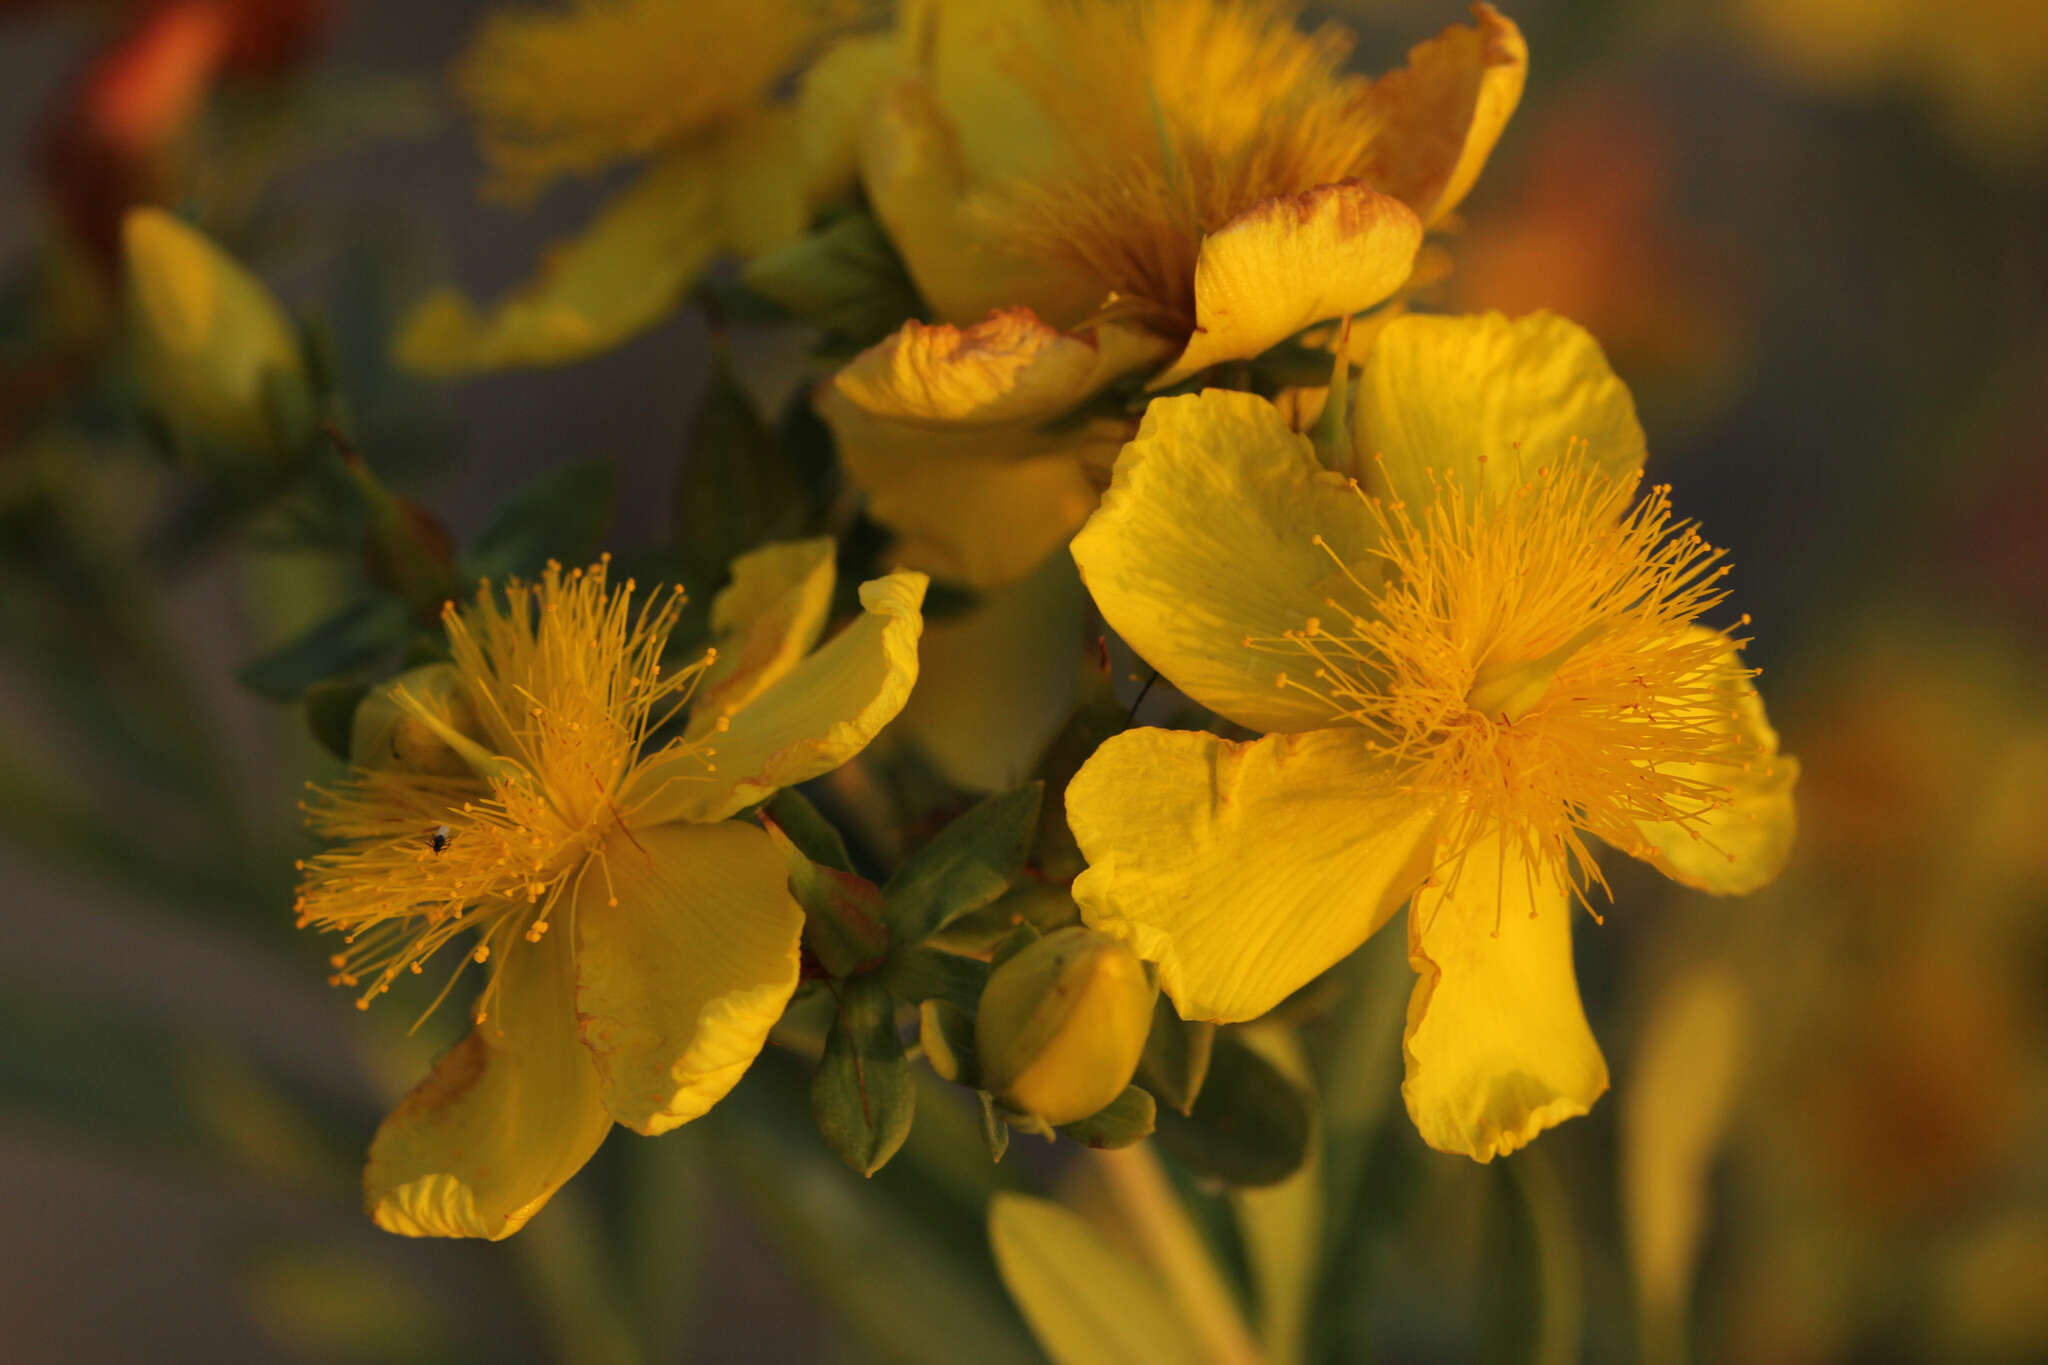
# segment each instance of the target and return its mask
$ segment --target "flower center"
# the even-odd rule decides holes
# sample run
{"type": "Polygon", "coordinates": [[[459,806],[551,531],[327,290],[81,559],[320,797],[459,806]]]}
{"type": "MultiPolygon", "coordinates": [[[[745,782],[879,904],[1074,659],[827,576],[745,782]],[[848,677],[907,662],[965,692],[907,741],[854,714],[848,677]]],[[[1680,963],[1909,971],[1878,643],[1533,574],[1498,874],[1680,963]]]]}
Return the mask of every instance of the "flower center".
{"type": "Polygon", "coordinates": [[[1729,662],[1738,642],[1694,620],[1722,599],[1723,557],[1689,524],[1674,524],[1665,486],[1636,498],[1637,480],[1613,480],[1572,457],[1508,489],[1468,492],[1450,475],[1432,475],[1432,499],[1420,510],[1356,490],[1380,534],[1371,563],[1340,568],[1339,587],[1323,604],[1336,618],[1311,617],[1276,641],[1252,641],[1254,647],[1307,659],[1309,670],[1281,674],[1280,685],[1318,697],[1336,720],[1362,725],[1417,797],[1443,803],[1448,813],[1446,862],[1494,829],[1533,859],[1559,866],[1580,894],[1603,881],[1584,833],[1626,848],[1639,846],[1641,822],[1697,822],[1728,796],[1698,765],[1740,765],[1749,758],[1724,722],[1737,708],[1748,673],[1729,662]]]}

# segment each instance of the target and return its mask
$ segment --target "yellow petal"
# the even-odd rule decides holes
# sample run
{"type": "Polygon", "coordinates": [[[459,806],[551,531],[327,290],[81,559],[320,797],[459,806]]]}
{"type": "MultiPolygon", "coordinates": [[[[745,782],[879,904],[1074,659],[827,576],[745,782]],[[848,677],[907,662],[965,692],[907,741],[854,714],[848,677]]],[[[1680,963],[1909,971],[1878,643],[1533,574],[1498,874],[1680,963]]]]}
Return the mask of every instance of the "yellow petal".
{"type": "Polygon", "coordinates": [[[719,207],[719,246],[746,259],[785,246],[801,237],[809,222],[812,197],[804,131],[796,110],[770,109],[735,124],[707,146],[719,207]]]}
{"type": "Polygon", "coordinates": [[[1662,771],[1680,773],[1730,795],[1724,804],[1716,798],[1700,798],[1688,819],[1639,825],[1647,846],[1628,850],[1683,884],[1718,895],[1747,894],[1775,880],[1787,862],[1796,827],[1793,791],[1800,771],[1797,759],[1779,754],[1779,737],[1767,718],[1760,696],[1732,646],[1723,660],[1728,711],[1700,719],[1727,737],[1728,749],[1725,763],[1668,765],[1662,771]]]}
{"type": "Polygon", "coordinates": [[[1101,487],[1096,470],[1106,470],[1131,428],[1120,418],[1073,420],[1069,415],[1114,378],[1156,362],[1164,347],[1144,333],[1112,325],[1075,334],[1058,332],[1022,309],[997,313],[968,328],[911,323],[849,364],[818,403],[833,431],[849,477],[869,495],[869,513],[897,534],[900,561],[981,588],[1021,579],[1065,543],[1093,509],[1101,487]]]}
{"type": "Polygon", "coordinates": [[[1195,269],[1196,328],[1179,360],[1153,381],[1153,387],[1167,386],[1219,362],[1255,356],[1314,323],[1364,310],[1386,299],[1408,278],[1421,238],[1421,224],[1409,206],[1353,180],[1261,202],[1203,239],[1195,269]]]}
{"type": "Polygon", "coordinates": [[[804,155],[812,200],[822,202],[853,189],[857,175],[860,138],[879,101],[903,74],[908,61],[903,38],[895,34],[873,34],[844,38],[825,51],[804,73],[795,109],[803,134],[804,155]]]}
{"type": "Polygon", "coordinates": [[[368,1211],[381,1228],[404,1235],[503,1238],[517,1231],[593,1154],[612,1124],[599,1099],[599,1076],[588,1051],[578,1039],[573,997],[572,947],[567,933],[554,933],[534,945],[517,943],[505,958],[489,1014],[382,1123],[371,1146],[364,1181],[368,1211]]]}
{"type": "Polygon", "coordinates": [[[944,322],[969,323],[997,308],[1024,304],[1062,324],[1079,321],[1101,302],[1099,283],[993,250],[985,227],[975,221],[967,200],[973,183],[956,125],[925,80],[902,80],[877,101],[860,145],[861,180],[876,215],[896,247],[933,316],[944,322]]]}
{"type": "Polygon", "coordinates": [[[1420,891],[1409,913],[1409,958],[1419,977],[1409,1004],[1404,1050],[1408,1067],[1402,1094],[1419,1133],[1430,1146],[1485,1162],[1524,1146],[1543,1130],[1587,1111],[1608,1086],[1608,1070],[1579,1003],[1571,949],[1572,901],[1549,865],[1530,865],[1516,848],[1488,835],[1439,876],[1448,884],[1420,891]]]}
{"type": "Polygon", "coordinates": [[[407,369],[439,378],[513,367],[564,364],[595,354],[654,324],[669,313],[718,249],[724,229],[716,185],[716,157],[695,144],[654,163],[633,185],[609,201],[581,236],[555,246],[536,279],[483,315],[454,291],[440,290],[418,305],[404,324],[396,346],[397,360],[407,369]]]}
{"type": "Polygon", "coordinates": [[[642,800],[635,827],[679,820],[718,821],[784,788],[829,772],[859,752],[901,709],[918,675],[917,645],[922,626],[920,609],[927,582],[924,574],[900,570],[860,586],[864,613],[733,717],[726,732],[713,736],[710,773],[694,753],[647,764],[621,805],[629,810],[642,800]]]}
{"type": "Polygon", "coordinates": [[[1277,409],[1256,395],[1214,390],[1152,401],[1137,436],[1122,452],[1101,506],[1073,542],[1073,556],[1105,620],[1143,657],[1186,694],[1242,725],[1265,731],[1301,731],[1332,724],[1335,708],[1304,691],[1279,685],[1280,675],[1310,676],[1314,662],[1281,646],[1281,637],[1313,616],[1333,614],[1325,604],[1340,566],[1363,563],[1372,545],[1368,513],[1344,479],[1320,468],[1308,441],[1292,431],[1277,409]]]}
{"type": "Polygon", "coordinates": [[[603,1078],[603,1106],[620,1122],[644,1134],[660,1134],[705,1113],[735,1085],[761,1049],[797,985],[803,914],[788,891],[786,866],[765,832],[747,823],[723,822],[706,825],[666,824],[613,833],[601,851],[607,877],[594,870],[582,883],[576,904],[577,1008],[583,1036],[603,1078]]]}
{"type": "Polygon", "coordinates": [[[1028,578],[988,593],[979,605],[957,617],[928,624],[920,646],[920,677],[896,727],[916,744],[949,782],[966,789],[991,792],[1011,789],[1028,778],[1078,701],[1081,673],[1091,637],[1086,621],[1086,598],[1069,555],[1055,551],[1028,578]]]}
{"type": "Polygon", "coordinates": [[[1087,924],[1126,941],[1140,956],[1159,964],[1161,983],[1185,1018],[1227,1022],[1256,1018],[1353,950],[1392,915],[1427,873],[1437,813],[1393,786],[1362,729],[1346,727],[1235,744],[1205,733],[1139,729],[1111,738],[1096,751],[1068,788],[1067,817],[1089,866],[1072,889],[1087,924]]]}
{"type": "Polygon", "coordinates": [[[829,615],[836,578],[836,542],[828,536],[801,541],[772,543],[732,560],[732,581],[714,597],[710,619],[718,656],[699,684],[693,705],[690,734],[702,734],[721,716],[737,712],[790,670],[815,646],[829,615]]]}
{"type": "Polygon", "coordinates": [[[1407,315],[1383,327],[1360,371],[1353,410],[1353,437],[1367,480],[1394,496],[1419,505],[1432,497],[1431,472],[1452,474],[1470,494],[1484,487],[1499,492],[1518,486],[1541,466],[1556,466],[1568,456],[1622,479],[1641,469],[1647,447],[1631,395],[1611,369],[1597,341],[1577,324],[1543,311],[1512,321],[1497,313],[1456,317],[1407,315]]]}
{"type": "Polygon", "coordinates": [[[1158,360],[1165,345],[1149,333],[1115,323],[1070,333],[1049,326],[1026,307],[994,311],[972,326],[928,325],[914,321],[854,359],[834,380],[837,390],[867,413],[913,425],[991,427],[1044,422],[1069,412],[1113,380],[1158,360]]]}
{"type": "Polygon", "coordinates": [[[1386,124],[1375,141],[1369,183],[1411,205],[1425,225],[1436,225],[1460,203],[1476,179],[1520,99],[1527,73],[1527,46],[1517,26],[1488,4],[1474,5],[1474,26],[1453,26],[1410,50],[1407,67],[1376,79],[1367,99],[1386,124]]]}

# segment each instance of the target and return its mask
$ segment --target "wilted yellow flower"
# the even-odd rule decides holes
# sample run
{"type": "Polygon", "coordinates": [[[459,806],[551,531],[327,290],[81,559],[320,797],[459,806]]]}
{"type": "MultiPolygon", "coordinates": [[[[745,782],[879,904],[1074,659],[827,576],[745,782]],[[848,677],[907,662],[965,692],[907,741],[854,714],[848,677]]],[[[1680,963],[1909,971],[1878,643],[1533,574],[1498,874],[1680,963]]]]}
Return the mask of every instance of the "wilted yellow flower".
{"type": "Polygon", "coordinates": [[[1744,892],[1777,874],[1789,844],[1794,761],[1782,758],[1734,639],[1695,620],[1721,600],[1719,553],[1671,517],[1665,489],[1636,497],[1644,441],[1628,395],[1586,333],[1545,314],[1514,322],[1497,317],[1397,319],[1383,330],[1356,385],[1354,443],[1374,458],[1332,471],[1264,398],[1220,391],[1156,401],[1072,552],[1107,622],[1182,691],[1266,738],[1237,744],[1209,734],[1137,729],[1106,742],[1069,787],[1068,816],[1090,867],[1073,886],[1086,920],[1159,964],[1163,985],[1186,1017],[1229,1021],[1257,1017],[1354,948],[1411,897],[1409,956],[1419,974],[1405,1034],[1407,1107],[1427,1142],[1485,1160],[1590,1107],[1608,1076],[1576,996],[1568,910],[1604,884],[1589,835],[1712,892],[1744,892]]]}
{"type": "Polygon", "coordinates": [[[604,564],[494,589],[486,582],[469,608],[444,613],[453,662],[407,676],[358,720],[368,728],[350,777],[309,808],[309,823],[339,846],[302,863],[299,923],[344,934],[334,977],[368,1004],[454,939],[470,943],[442,997],[471,962],[486,968],[472,1032],[386,1120],[372,1145],[365,1180],[368,1208],[381,1227],[412,1235],[504,1237],[517,1230],[591,1155],[614,1121],[654,1135],[701,1115],[734,1085],[757,1053],[796,985],[802,914],[788,892],[784,862],[761,828],[728,817],[784,787],[838,767],[897,713],[914,680],[924,577],[905,571],[862,585],[863,616],[814,653],[831,593],[831,541],[769,546],[734,562],[734,581],[713,607],[721,646],[675,672],[660,663],[681,598],[654,594],[634,609],[634,584],[612,585],[604,564]],[[649,751],[647,740],[688,707],[681,734],[649,751]]]}
{"type": "Polygon", "coordinates": [[[888,34],[835,37],[864,7],[830,0],[773,0],[747,5],[671,0],[580,0],[560,10],[502,12],[491,17],[458,67],[456,82],[478,117],[481,140],[503,192],[528,195],[563,174],[597,172],[627,159],[654,158],[640,178],[608,203],[583,235],[552,250],[538,278],[483,316],[454,291],[441,290],[419,305],[397,345],[403,363],[430,374],[564,362],[600,351],[662,318],[722,251],[752,256],[796,239],[818,204],[851,186],[854,173],[853,131],[872,96],[899,64],[896,39],[888,34]],[[807,63],[793,99],[777,99],[778,87],[807,63]]]}
{"type": "Polygon", "coordinates": [[[1343,72],[1351,39],[1335,26],[1304,33],[1268,0],[1004,0],[1003,4],[935,6],[918,69],[898,80],[876,104],[861,145],[862,184],[935,317],[909,324],[844,370],[822,404],[850,473],[920,565],[986,587],[1020,578],[1075,530],[1105,482],[1109,459],[1134,428],[1121,416],[1075,417],[1106,385],[1138,373],[1163,386],[1220,362],[1255,356],[1315,323],[1373,308],[1408,281],[1424,229],[1451,211],[1473,182],[1519,98],[1527,53],[1517,28],[1489,7],[1411,52],[1409,67],[1373,81],[1343,72]]]}

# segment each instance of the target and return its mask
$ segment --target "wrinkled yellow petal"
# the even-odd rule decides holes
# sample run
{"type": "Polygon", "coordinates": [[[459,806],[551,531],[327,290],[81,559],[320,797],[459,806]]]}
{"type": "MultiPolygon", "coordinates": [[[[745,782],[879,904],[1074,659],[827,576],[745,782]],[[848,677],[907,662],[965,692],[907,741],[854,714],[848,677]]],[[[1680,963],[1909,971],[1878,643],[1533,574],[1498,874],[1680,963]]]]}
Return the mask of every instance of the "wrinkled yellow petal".
{"type": "Polygon", "coordinates": [[[734,1086],[759,1052],[797,985],[803,913],[788,892],[786,864],[765,833],[753,825],[729,821],[706,825],[668,824],[615,832],[601,849],[605,876],[594,871],[583,880],[575,907],[578,1018],[603,1082],[602,1101],[613,1118],[643,1134],[660,1134],[703,1114],[734,1086]]]}
{"type": "Polygon", "coordinates": [[[1437,874],[1451,887],[1435,886],[1417,893],[1409,914],[1409,958],[1419,976],[1409,1004],[1404,1050],[1408,1068],[1402,1094],[1419,1133],[1430,1146],[1485,1162],[1524,1146],[1543,1130],[1588,1111],[1608,1086],[1608,1070],[1579,1003],[1571,947],[1572,901],[1550,864],[1530,865],[1517,848],[1489,835],[1470,848],[1461,863],[1437,874]]]}
{"type": "Polygon", "coordinates": [[[736,712],[791,670],[814,647],[828,619],[836,577],[836,542],[830,537],[768,544],[732,560],[732,580],[712,601],[711,624],[717,657],[698,685],[694,700],[690,734],[701,734],[721,716],[736,712]]]}
{"type": "Polygon", "coordinates": [[[1473,6],[1474,26],[1453,26],[1410,50],[1407,67],[1376,79],[1367,100],[1385,122],[1374,144],[1369,183],[1411,205],[1425,225],[1434,225],[1455,209],[1474,183],[1520,99],[1527,73],[1527,45],[1515,24],[1486,3],[1473,6]]]}
{"type": "Polygon", "coordinates": [[[1268,200],[1248,209],[1203,240],[1195,267],[1196,328],[1180,358],[1152,382],[1155,388],[1174,383],[1218,362],[1255,356],[1314,323],[1365,310],[1389,297],[1408,277],[1421,241],[1421,224],[1409,206],[1353,180],[1268,200]]]}
{"type": "Polygon", "coordinates": [[[536,279],[484,314],[455,292],[441,289],[418,305],[403,325],[396,347],[397,361],[407,369],[439,378],[513,367],[564,364],[595,354],[654,324],[669,313],[720,247],[723,232],[714,158],[697,146],[673,152],[650,167],[633,185],[610,200],[582,235],[553,248],[536,279]]]}
{"type": "Polygon", "coordinates": [[[1280,640],[1312,616],[1333,616],[1325,600],[1341,589],[1340,565],[1363,564],[1372,544],[1368,513],[1344,479],[1320,468],[1308,441],[1291,430],[1277,409],[1255,394],[1213,390],[1152,401],[1137,436],[1118,458],[1111,487],[1073,544],[1074,559],[1104,618],[1134,649],[1183,692],[1236,722],[1263,731],[1302,731],[1332,724],[1335,709],[1309,693],[1278,683],[1283,673],[1306,679],[1316,665],[1280,640]]]}
{"type": "Polygon", "coordinates": [[[1419,506],[1432,498],[1431,474],[1454,476],[1470,496],[1485,487],[1501,493],[1569,457],[1620,479],[1642,468],[1647,446],[1631,395],[1610,367],[1597,341],[1578,324],[1541,311],[1513,321],[1497,313],[1455,317],[1405,315],[1385,325],[1360,369],[1353,409],[1353,438],[1365,479],[1381,491],[1419,506]]]}
{"type": "Polygon", "coordinates": [[[682,821],[718,821],[786,787],[824,774],[854,756],[899,713],[918,675],[917,645],[922,626],[920,608],[927,583],[924,574],[901,570],[860,585],[863,614],[731,718],[727,731],[711,736],[711,771],[694,751],[644,765],[621,805],[629,810],[638,805],[637,825],[682,821]]]}
{"type": "Polygon", "coordinates": [[[1089,866],[1072,887],[1085,921],[1159,965],[1161,983],[1185,1018],[1227,1022],[1256,1018],[1353,950],[1392,915],[1428,871],[1437,813],[1398,789],[1361,728],[1346,727],[1235,744],[1205,733],[1138,728],[1105,741],[1072,781],[1067,794],[1067,817],[1089,866]]]}
{"type": "Polygon", "coordinates": [[[913,323],[852,361],[819,400],[819,411],[833,429],[848,476],[868,494],[870,514],[897,534],[899,560],[950,579],[988,588],[1018,580],[1066,542],[1095,506],[1104,471],[1131,430],[1122,419],[1069,416],[1111,380],[1156,361],[1164,348],[1145,334],[1113,325],[1074,334],[1059,332],[1020,309],[998,312],[967,328],[913,323]]]}
{"type": "Polygon", "coordinates": [[[501,967],[490,1015],[444,1058],[381,1125],[371,1146],[364,1179],[367,1210],[381,1228],[404,1235],[503,1238],[521,1228],[598,1148],[612,1122],[599,1100],[599,1073],[577,1036],[570,935],[557,932],[532,945],[516,943],[501,967]]]}
{"type": "Polygon", "coordinates": [[[1017,787],[1035,771],[1046,748],[1078,702],[1082,671],[1092,637],[1086,619],[1086,598],[1070,556],[1056,551],[1023,581],[989,592],[977,606],[953,619],[929,622],[920,645],[920,676],[897,726],[954,786],[992,793],[1017,787]]]}
{"type": "Polygon", "coordinates": [[[1797,824],[1792,794],[1800,771],[1797,759],[1779,753],[1779,737],[1767,719],[1760,695],[1732,647],[1723,660],[1730,703],[1726,713],[1700,718],[1728,738],[1727,763],[1667,765],[1659,771],[1680,773],[1729,795],[1724,804],[1717,796],[1673,801],[1682,812],[1691,807],[1690,818],[1638,825],[1647,846],[1629,850],[1685,885],[1720,895],[1746,894],[1774,881],[1786,865],[1797,824]]]}
{"type": "Polygon", "coordinates": [[[1050,420],[1070,411],[1112,381],[1158,360],[1164,344],[1144,331],[1114,324],[1068,333],[1047,325],[1028,308],[999,309],[968,328],[911,322],[849,363],[834,380],[837,390],[867,413],[915,425],[993,427],[1050,420]]]}

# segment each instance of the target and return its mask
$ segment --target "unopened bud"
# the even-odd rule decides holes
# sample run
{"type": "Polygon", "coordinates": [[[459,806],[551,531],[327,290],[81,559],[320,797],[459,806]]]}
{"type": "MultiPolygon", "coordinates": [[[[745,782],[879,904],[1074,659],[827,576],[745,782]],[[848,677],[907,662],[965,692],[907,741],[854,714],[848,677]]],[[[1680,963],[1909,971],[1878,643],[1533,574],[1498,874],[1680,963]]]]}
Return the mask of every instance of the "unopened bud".
{"type": "Polygon", "coordinates": [[[294,327],[264,285],[210,240],[160,208],[143,207],[128,214],[123,232],[129,279],[130,326],[136,378],[149,405],[174,431],[207,446],[262,460],[282,459],[297,433],[278,431],[281,405],[297,407],[303,420],[311,410],[303,361],[294,327]]]}
{"type": "Polygon", "coordinates": [[[463,691],[459,672],[449,664],[428,664],[408,671],[364,696],[356,710],[351,735],[350,762],[360,767],[436,776],[467,777],[473,775],[473,767],[436,726],[396,699],[400,690],[449,730],[471,741],[483,739],[483,731],[463,691]]]}
{"type": "Polygon", "coordinates": [[[1135,1073],[1151,1023],[1157,986],[1150,969],[1120,941],[1079,926],[1057,931],[1023,949],[994,972],[980,999],[975,1032],[983,1086],[1010,1108],[1057,1126],[1090,1116],[1117,1098],[1135,1073]]]}

